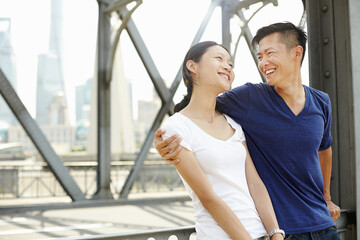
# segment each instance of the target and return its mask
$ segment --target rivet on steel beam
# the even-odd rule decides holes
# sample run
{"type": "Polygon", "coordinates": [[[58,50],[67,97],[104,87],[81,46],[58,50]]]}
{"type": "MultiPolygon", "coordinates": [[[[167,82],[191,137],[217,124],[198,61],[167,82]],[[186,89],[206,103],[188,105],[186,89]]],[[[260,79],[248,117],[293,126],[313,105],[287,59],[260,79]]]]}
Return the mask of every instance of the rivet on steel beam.
{"type": "Polygon", "coordinates": [[[330,77],[330,72],[328,71],[326,71],[324,75],[327,79],[328,78],[330,77]]]}
{"type": "Polygon", "coordinates": [[[327,38],[326,37],[323,41],[324,45],[327,45],[329,43],[329,39],[327,38]]]}
{"type": "Polygon", "coordinates": [[[328,8],[325,4],[322,8],[322,12],[326,13],[325,12],[329,9],[328,8]]]}

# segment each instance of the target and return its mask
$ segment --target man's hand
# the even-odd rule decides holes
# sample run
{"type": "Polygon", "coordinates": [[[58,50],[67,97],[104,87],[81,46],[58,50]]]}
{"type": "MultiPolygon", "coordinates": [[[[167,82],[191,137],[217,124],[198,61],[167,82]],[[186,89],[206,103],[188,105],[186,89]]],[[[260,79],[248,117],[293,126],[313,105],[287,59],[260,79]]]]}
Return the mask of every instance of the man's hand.
{"type": "Polygon", "coordinates": [[[284,237],[280,234],[274,234],[271,238],[271,240],[284,240],[284,237]]]}
{"type": "Polygon", "coordinates": [[[182,138],[178,137],[180,136],[174,135],[165,140],[162,139],[162,136],[165,132],[165,130],[159,129],[156,130],[155,135],[154,144],[156,149],[163,159],[164,159],[169,163],[174,165],[178,163],[180,161],[176,158],[181,149],[180,143],[182,138]]]}
{"type": "Polygon", "coordinates": [[[334,221],[336,221],[340,216],[340,208],[330,200],[326,200],[327,206],[334,221]]]}

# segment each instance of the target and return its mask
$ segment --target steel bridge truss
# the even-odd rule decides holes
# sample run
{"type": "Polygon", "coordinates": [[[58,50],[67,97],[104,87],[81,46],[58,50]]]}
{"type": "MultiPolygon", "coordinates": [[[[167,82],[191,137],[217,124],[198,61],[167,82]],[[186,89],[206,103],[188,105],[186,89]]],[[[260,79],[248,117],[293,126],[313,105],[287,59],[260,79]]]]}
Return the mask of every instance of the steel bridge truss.
{"type": "MultiPolygon", "coordinates": [[[[360,164],[359,153],[360,132],[358,128],[360,114],[358,109],[353,106],[360,106],[359,91],[359,84],[354,79],[359,77],[359,50],[354,47],[358,39],[358,26],[360,6],[358,0],[302,0],[306,12],[300,21],[300,25],[305,23],[305,16],[308,24],[309,46],[310,85],[328,93],[333,104],[333,121],[332,130],[334,138],[333,151],[333,162],[332,196],[335,202],[341,205],[344,211],[354,213],[358,200],[359,178],[356,174],[356,167],[360,164]],[[352,40],[353,46],[349,45],[352,40]]],[[[97,126],[98,146],[97,189],[93,199],[114,199],[110,189],[111,178],[110,125],[110,86],[115,54],[122,31],[126,30],[162,102],[162,106],[158,112],[149,132],[119,194],[120,201],[126,200],[154,140],[154,133],[160,125],[166,114],[173,115],[173,98],[182,78],[180,67],[171,86],[167,88],[135,24],[130,16],[141,4],[142,0],[98,0],[99,10],[97,53],[97,81],[98,85],[97,126]],[[117,17],[121,22],[120,26],[112,26],[109,20],[113,17],[117,17]],[[129,10],[129,5],[134,6],[129,10]]],[[[54,151],[37,124],[32,118],[0,68],[0,92],[10,108],[26,132],[64,190],[74,202],[84,202],[88,200],[70,174],[68,169],[54,151]]],[[[191,45],[199,42],[216,7],[220,7],[222,14],[222,42],[230,51],[234,60],[240,38],[244,37],[253,57],[256,63],[256,55],[251,46],[252,34],[247,24],[253,16],[246,20],[243,10],[256,3],[263,3],[254,14],[267,4],[279,5],[277,0],[212,0],[207,12],[200,25],[191,45]],[[230,19],[235,17],[242,21],[241,31],[236,42],[232,44],[230,32],[230,19]]],[[[355,239],[355,233],[347,232],[347,239],[355,239]]],[[[355,223],[353,218],[347,226],[355,223]]]]}
{"type": "MultiPolygon", "coordinates": [[[[131,17],[132,13],[142,4],[142,0],[98,0],[99,10],[97,56],[97,81],[98,85],[97,116],[98,156],[97,179],[97,189],[93,199],[113,199],[110,188],[111,179],[110,174],[111,167],[110,132],[110,86],[115,55],[122,31],[126,30],[162,102],[162,105],[140,150],[119,195],[119,198],[126,199],[145,160],[154,139],[154,133],[160,125],[166,114],[172,115],[174,104],[172,100],[182,79],[180,67],[171,86],[167,88],[136,26],[131,17]],[[121,26],[111,26],[110,19],[116,15],[121,22],[121,26]],[[126,9],[129,4],[135,3],[131,10],[126,9]]],[[[0,68],[0,91],[3,97],[41,155],[66,193],[70,196],[73,201],[82,201],[87,200],[84,194],[69,173],[68,169],[54,151],[34,119],[30,115],[0,68]]],[[[268,4],[278,5],[277,0],[212,0],[207,12],[200,25],[191,45],[199,42],[211,18],[215,8],[220,7],[222,11],[222,43],[233,53],[231,57],[234,59],[240,39],[244,37],[248,45],[255,63],[256,61],[256,54],[251,46],[252,35],[247,23],[259,10],[268,4]],[[241,20],[241,32],[235,44],[235,48],[231,50],[230,19],[236,16],[241,20]],[[244,17],[243,10],[256,3],[263,3],[248,20],[244,17]]]]}

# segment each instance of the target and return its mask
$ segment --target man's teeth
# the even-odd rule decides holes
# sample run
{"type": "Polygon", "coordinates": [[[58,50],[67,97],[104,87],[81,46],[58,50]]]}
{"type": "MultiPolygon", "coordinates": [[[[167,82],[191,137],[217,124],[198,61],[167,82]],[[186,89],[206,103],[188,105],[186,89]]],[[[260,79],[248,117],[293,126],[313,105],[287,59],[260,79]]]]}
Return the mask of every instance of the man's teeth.
{"type": "Polygon", "coordinates": [[[276,71],[274,70],[276,69],[269,69],[271,70],[267,70],[265,71],[266,75],[268,75],[276,71]]]}

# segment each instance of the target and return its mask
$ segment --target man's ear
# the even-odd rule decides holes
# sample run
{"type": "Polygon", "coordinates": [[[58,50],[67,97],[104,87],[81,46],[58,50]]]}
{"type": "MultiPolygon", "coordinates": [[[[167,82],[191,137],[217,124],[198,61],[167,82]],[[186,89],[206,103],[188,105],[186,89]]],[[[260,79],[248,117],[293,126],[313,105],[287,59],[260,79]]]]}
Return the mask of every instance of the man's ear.
{"type": "Polygon", "coordinates": [[[187,69],[192,73],[195,74],[197,71],[197,63],[192,60],[188,60],[186,64],[187,69]]]}
{"type": "Polygon", "coordinates": [[[295,52],[295,56],[301,63],[301,59],[303,58],[303,48],[299,45],[294,48],[295,52]]]}

